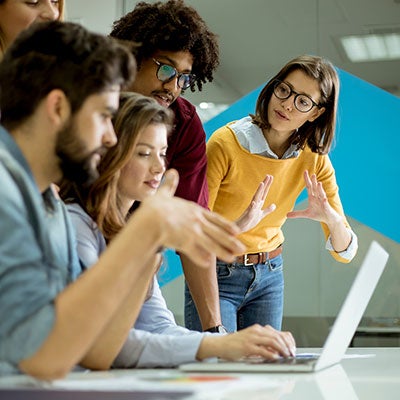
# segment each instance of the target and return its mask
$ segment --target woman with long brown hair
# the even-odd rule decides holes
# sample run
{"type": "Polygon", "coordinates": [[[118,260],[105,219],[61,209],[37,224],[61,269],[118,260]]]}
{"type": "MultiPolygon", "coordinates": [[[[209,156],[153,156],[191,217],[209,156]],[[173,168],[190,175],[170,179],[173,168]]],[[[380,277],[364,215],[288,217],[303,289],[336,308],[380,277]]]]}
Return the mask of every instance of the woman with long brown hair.
{"type": "MultiPolygon", "coordinates": [[[[76,229],[79,255],[84,268],[88,268],[97,261],[99,256],[113,238],[124,227],[135,201],[142,201],[156,192],[159,186],[166,168],[167,135],[172,123],[172,111],[158,104],[154,99],[135,93],[126,93],[121,95],[120,108],[113,120],[118,143],[110,149],[99,165],[99,178],[90,188],[70,187],[67,195],[64,189],[62,196],[68,201],[68,208],[76,229]]],[[[287,332],[279,332],[270,327],[253,326],[239,333],[221,336],[191,331],[177,325],[161,293],[156,276],[154,276],[138,318],[114,364],[117,367],[165,367],[216,356],[228,359],[235,359],[249,355],[257,355],[267,358],[294,355],[295,345],[292,335],[287,332]]],[[[161,253],[154,260],[158,265],[161,261],[161,253]]]]}

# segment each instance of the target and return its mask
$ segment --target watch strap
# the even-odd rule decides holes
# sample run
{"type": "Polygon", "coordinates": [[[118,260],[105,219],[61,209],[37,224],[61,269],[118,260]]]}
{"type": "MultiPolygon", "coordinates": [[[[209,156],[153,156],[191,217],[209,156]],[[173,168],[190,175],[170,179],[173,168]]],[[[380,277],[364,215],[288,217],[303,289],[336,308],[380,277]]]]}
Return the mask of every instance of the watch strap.
{"type": "Polygon", "coordinates": [[[227,333],[227,332],[226,328],[222,325],[218,325],[204,330],[204,332],[219,333],[227,333]]]}

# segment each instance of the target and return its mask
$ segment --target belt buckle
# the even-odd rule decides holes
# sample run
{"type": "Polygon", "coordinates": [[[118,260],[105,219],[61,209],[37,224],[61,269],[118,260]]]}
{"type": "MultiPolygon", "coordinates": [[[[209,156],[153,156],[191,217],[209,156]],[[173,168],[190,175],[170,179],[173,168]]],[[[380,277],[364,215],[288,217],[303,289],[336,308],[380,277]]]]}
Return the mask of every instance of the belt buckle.
{"type": "Polygon", "coordinates": [[[245,255],[244,256],[244,265],[246,266],[250,266],[255,264],[251,262],[248,262],[249,258],[247,254],[245,255]]]}

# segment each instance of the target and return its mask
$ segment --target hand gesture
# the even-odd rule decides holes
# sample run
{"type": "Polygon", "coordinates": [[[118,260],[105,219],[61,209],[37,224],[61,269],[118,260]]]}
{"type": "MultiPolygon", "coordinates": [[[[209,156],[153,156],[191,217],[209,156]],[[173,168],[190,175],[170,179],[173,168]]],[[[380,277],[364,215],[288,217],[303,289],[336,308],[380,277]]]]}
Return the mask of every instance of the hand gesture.
{"type": "Polygon", "coordinates": [[[331,207],[329,203],[321,182],[317,181],[317,178],[315,174],[309,175],[308,171],[304,171],[304,178],[308,195],[308,206],[305,210],[293,211],[287,214],[287,218],[306,218],[325,223],[329,225],[331,223],[337,221],[340,217],[335,210],[331,207]]]}
{"type": "Polygon", "coordinates": [[[273,180],[273,177],[270,175],[266,175],[265,179],[261,182],[248,207],[239,218],[236,223],[242,232],[248,231],[257,225],[262,219],[275,210],[276,207],[274,203],[270,205],[264,209],[262,209],[264,204],[273,180]]]}
{"type": "Polygon", "coordinates": [[[154,196],[149,196],[142,202],[140,209],[144,212],[148,212],[151,217],[151,221],[159,226],[162,246],[172,248],[187,255],[195,264],[207,266],[213,256],[228,262],[233,262],[235,255],[245,252],[245,247],[235,236],[240,232],[235,223],[229,221],[215,213],[209,211],[192,202],[177,197],[173,197],[178,183],[178,174],[174,169],[166,172],[163,184],[154,196]]]}

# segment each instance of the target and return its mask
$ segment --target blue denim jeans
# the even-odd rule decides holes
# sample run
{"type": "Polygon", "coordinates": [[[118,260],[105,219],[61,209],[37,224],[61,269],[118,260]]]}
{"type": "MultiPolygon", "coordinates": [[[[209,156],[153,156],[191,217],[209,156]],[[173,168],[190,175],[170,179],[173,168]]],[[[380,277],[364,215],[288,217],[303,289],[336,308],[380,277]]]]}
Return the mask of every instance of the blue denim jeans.
{"type": "MultiPolygon", "coordinates": [[[[257,323],[263,325],[270,325],[276,329],[281,330],[283,310],[283,298],[284,286],[282,253],[275,258],[267,260],[265,264],[256,264],[248,266],[236,263],[230,264],[217,261],[217,272],[219,291],[222,323],[230,333],[247,327],[257,323]]],[[[201,324],[193,301],[186,285],[185,290],[185,325],[190,329],[201,331],[201,324]]]]}

